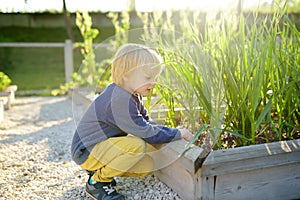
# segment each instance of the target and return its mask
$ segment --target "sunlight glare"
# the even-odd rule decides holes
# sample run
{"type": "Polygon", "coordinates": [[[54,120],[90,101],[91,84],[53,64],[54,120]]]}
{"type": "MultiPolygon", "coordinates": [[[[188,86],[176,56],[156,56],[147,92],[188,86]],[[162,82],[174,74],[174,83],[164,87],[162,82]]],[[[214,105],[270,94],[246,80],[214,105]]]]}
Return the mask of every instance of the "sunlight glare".
{"type": "MultiPolygon", "coordinates": [[[[149,12],[155,10],[166,10],[170,9],[174,10],[185,9],[196,9],[205,12],[229,11],[229,12],[237,7],[239,0],[150,0],[135,0],[136,6],[136,11],[149,12]]],[[[27,0],[25,4],[25,0],[1,0],[0,8],[2,12],[40,12],[48,10],[62,11],[62,0],[27,0]]],[[[103,11],[101,12],[128,10],[127,5],[129,0],[66,0],[67,8],[69,11],[74,12],[77,10],[96,11],[103,11]]],[[[271,3],[273,0],[244,0],[244,8],[255,7],[264,3],[271,3]]]]}
{"type": "Polygon", "coordinates": [[[136,6],[137,10],[142,11],[164,10],[168,9],[172,9],[176,10],[181,9],[198,9],[202,11],[213,11],[226,9],[230,8],[234,5],[235,7],[237,0],[197,0],[199,1],[191,0],[164,0],[164,4],[161,4],[161,0],[154,0],[150,1],[140,0],[136,0],[136,6]]]}
{"type": "MultiPolygon", "coordinates": [[[[162,0],[154,0],[150,1],[144,0],[135,0],[136,4],[136,8],[138,11],[142,11],[149,12],[155,10],[163,10],[172,9],[176,10],[183,9],[196,9],[205,12],[230,11],[237,8],[237,7],[239,0],[163,0],[165,4],[161,4],[162,0]]],[[[271,0],[244,0],[243,6],[244,8],[255,7],[264,3],[270,3],[273,1],[271,0]]]]}

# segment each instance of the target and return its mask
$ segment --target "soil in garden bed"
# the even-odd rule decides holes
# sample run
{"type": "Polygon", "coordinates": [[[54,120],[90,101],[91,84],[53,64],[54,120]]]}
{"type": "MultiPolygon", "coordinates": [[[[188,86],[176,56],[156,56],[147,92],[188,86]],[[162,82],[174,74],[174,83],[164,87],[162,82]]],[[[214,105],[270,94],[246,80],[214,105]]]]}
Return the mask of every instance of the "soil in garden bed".
{"type": "MultiPolygon", "coordinates": [[[[220,139],[220,146],[219,148],[211,142],[208,132],[203,132],[199,137],[197,141],[194,144],[202,148],[208,153],[212,150],[215,149],[224,149],[233,148],[241,146],[242,145],[237,145],[237,143],[241,143],[239,138],[231,134],[227,133],[225,133],[221,134],[220,139]]],[[[261,134],[255,134],[259,136],[255,138],[255,144],[262,144],[266,143],[282,141],[287,140],[300,139],[300,131],[295,131],[293,135],[291,137],[287,137],[285,133],[282,133],[282,137],[281,141],[278,137],[278,135],[270,126],[269,130],[261,134]]]]}

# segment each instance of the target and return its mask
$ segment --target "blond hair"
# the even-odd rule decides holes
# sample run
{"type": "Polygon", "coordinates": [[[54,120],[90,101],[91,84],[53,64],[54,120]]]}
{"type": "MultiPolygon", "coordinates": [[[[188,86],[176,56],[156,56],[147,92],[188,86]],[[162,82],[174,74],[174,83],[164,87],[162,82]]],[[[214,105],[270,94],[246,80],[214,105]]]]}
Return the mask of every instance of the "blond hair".
{"type": "Polygon", "coordinates": [[[112,70],[111,68],[113,82],[119,85],[121,84],[123,76],[130,71],[135,69],[139,67],[143,67],[144,70],[147,75],[154,76],[158,75],[161,72],[162,68],[161,63],[162,65],[162,59],[159,54],[158,54],[153,50],[143,45],[130,43],[128,44],[122,45],[118,50],[115,55],[112,62],[112,70]]]}

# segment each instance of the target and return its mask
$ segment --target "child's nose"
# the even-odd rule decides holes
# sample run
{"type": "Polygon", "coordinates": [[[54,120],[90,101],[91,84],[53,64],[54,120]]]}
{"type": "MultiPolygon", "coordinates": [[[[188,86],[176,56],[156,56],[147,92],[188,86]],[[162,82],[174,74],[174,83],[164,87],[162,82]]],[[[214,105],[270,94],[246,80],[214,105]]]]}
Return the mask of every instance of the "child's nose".
{"type": "Polygon", "coordinates": [[[156,84],[156,82],[154,81],[150,83],[151,87],[154,87],[156,84]]]}

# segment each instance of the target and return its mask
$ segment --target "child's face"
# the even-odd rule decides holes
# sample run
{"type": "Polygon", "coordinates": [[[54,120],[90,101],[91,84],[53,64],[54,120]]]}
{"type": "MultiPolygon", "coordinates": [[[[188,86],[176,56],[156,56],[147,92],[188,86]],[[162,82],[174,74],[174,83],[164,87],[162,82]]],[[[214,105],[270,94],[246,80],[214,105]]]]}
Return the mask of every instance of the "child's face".
{"type": "Polygon", "coordinates": [[[140,67],[131,71],[124,76],[123,81],[123,86],[124,88],[132,93],[137,93],[143,96],[148,96],[150,92],[156,84],[156,82],[155,80],[157,76],[155,75],[150,75],[146,74],[142,67],[140,67]]]}

